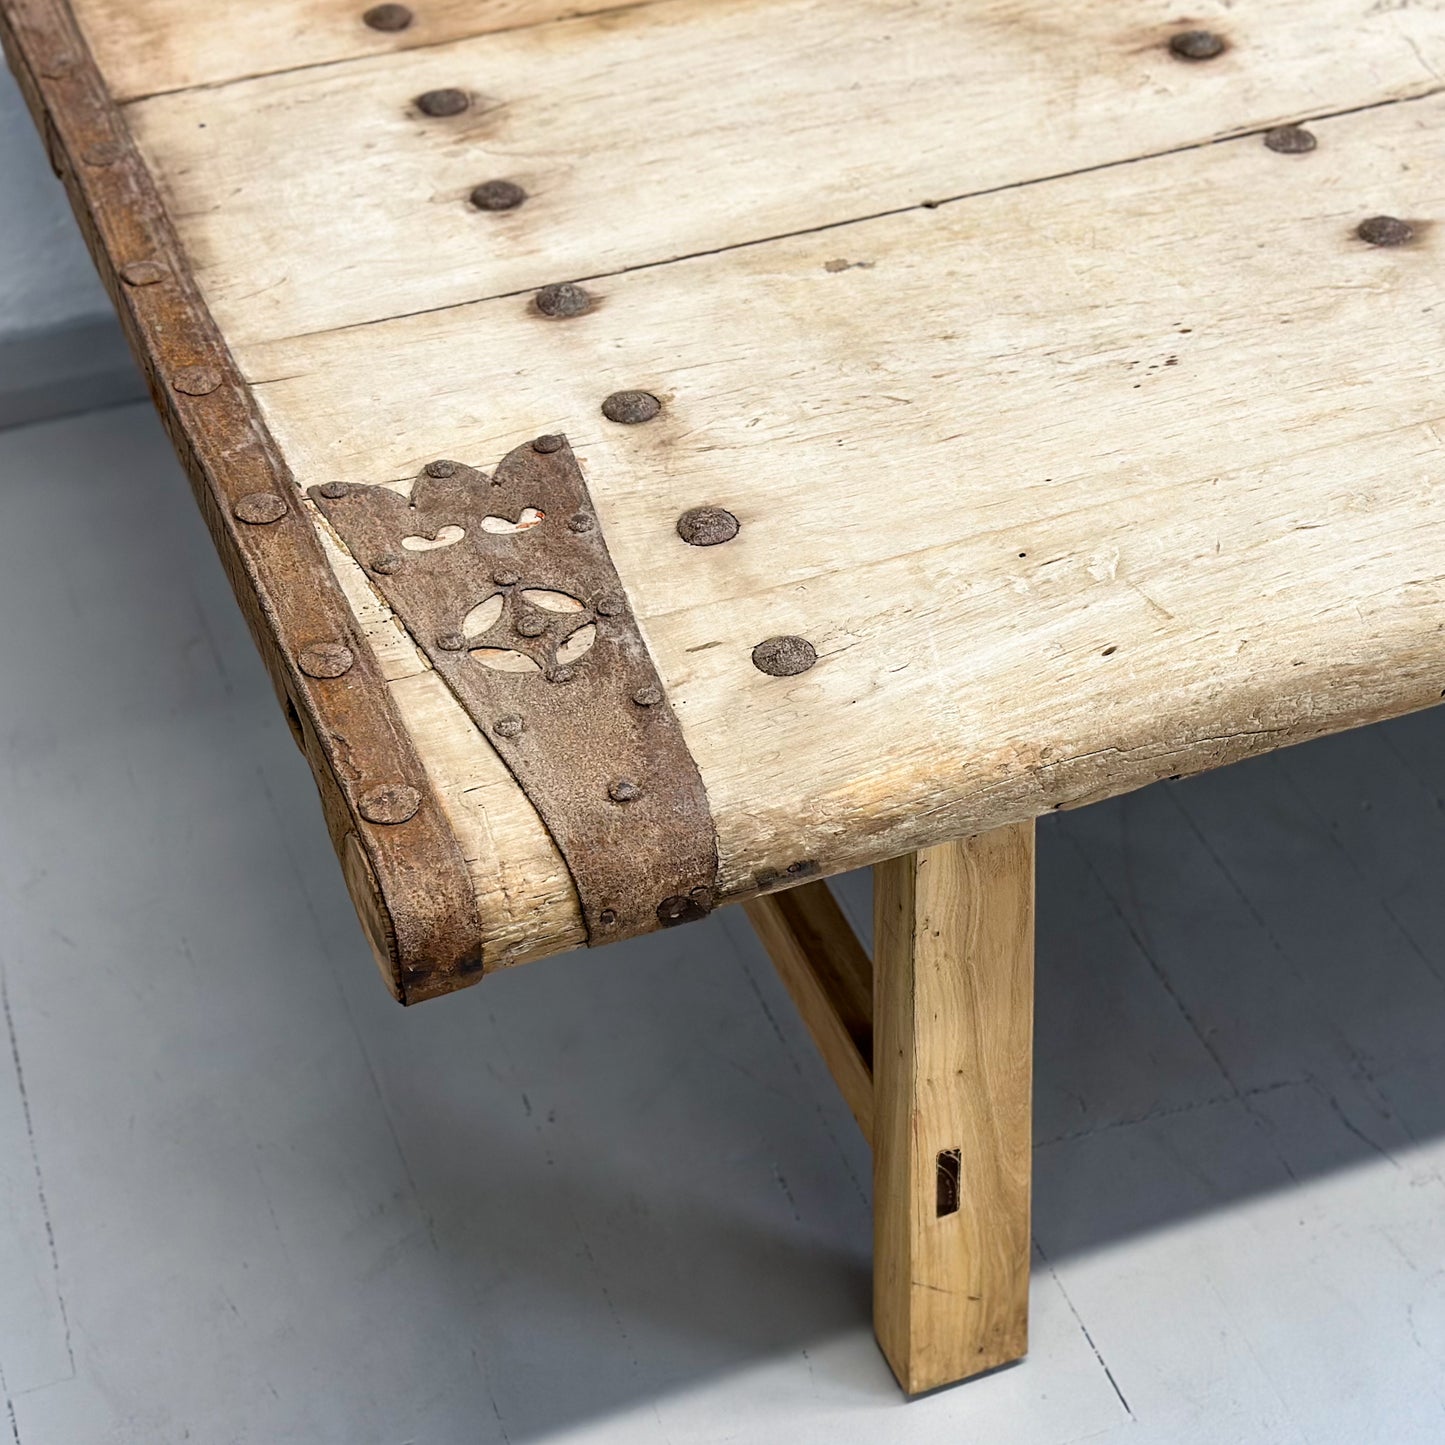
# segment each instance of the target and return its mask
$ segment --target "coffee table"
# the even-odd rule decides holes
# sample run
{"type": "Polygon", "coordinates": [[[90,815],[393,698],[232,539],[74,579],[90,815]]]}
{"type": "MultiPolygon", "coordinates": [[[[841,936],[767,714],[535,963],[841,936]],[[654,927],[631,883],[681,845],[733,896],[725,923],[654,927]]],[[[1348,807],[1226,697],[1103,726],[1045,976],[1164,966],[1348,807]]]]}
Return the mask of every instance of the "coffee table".
{"type": "Polygon", "coordinates": [[[1034,818],[1439,701],[1445,686],[1445,453],[1435,414],[1445,176],[1445,14],[1363,0],[1216,0],[1186,14],[1140,0],[1083,8],[1020,0],[427,0],[367,7],[358,0],[0,0],[4,44],[129,334],[316,783],[349,888],[388,987],[405,1004],[440,996],[504,967],[698,920],[731,901],[745,906],[875,1153],[875,1328],[903,1388],[915,1393],[1013,1361],[1026,1350],[1034,818]],[[823,879],[875,864],[875,956],[864,954],[823,879]]]}

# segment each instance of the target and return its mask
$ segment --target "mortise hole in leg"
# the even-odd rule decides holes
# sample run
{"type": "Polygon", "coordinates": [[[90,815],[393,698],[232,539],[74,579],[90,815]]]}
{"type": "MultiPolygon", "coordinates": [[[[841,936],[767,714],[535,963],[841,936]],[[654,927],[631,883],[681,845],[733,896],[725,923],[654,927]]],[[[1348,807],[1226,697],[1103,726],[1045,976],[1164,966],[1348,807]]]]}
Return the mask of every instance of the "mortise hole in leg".
{"type": "Polygon", "coordinates": [[[957,1213],[960,1206],[961,1152],[958,1148],[942,1151],[938,1154],[936,1162],[936,1216],[941,1218],[957,1213]]]}

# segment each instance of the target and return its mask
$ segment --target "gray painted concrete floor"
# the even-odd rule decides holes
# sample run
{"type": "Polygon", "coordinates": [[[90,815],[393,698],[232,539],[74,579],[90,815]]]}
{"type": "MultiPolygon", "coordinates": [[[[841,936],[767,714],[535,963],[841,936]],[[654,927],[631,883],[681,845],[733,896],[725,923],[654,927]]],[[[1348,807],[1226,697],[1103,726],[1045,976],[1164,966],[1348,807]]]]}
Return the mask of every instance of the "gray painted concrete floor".
{"type": "MultiPolygon", "coordinates": [[[[1445,1433],[1445,714],[1419,716],[1045,822],[1041,825],[1034,1350],[1023,1365],[904,1406],[868,1333],[868,1155],[740,914],[603,952],[540,963],[410,1013],[395,1008],[373,974],[297,756],[157,423],[131,407],[0,435],[5,511],[0,536],[0,978],[8,1043],[0,1052],[0,1435],[28,1445],[224,1442],[457,1445],[479,1442],[1005,1442],[1438,1443],[1445,1433]]],[[[866,878],[840,885],[865,910],[866,878]]]]}

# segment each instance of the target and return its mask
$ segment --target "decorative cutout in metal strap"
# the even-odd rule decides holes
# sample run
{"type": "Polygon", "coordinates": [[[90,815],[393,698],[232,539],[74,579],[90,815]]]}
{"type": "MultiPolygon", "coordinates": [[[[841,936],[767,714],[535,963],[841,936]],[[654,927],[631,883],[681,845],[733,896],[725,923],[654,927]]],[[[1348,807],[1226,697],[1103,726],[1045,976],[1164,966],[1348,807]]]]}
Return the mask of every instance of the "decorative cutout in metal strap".
{"type": "Polygon", "coordinates": [[[575,457],[563,437],[544,437],[507,455],[491,477],[452,460],[428,463],[408,498],[386,487],[333,484],[311,489],[311,496],[470,716],[492,742],[548,827],[572,874],[593,945],[702,916],[713,906],[717,868],[716,837],[703,786],[620,584],[575,457]]]}

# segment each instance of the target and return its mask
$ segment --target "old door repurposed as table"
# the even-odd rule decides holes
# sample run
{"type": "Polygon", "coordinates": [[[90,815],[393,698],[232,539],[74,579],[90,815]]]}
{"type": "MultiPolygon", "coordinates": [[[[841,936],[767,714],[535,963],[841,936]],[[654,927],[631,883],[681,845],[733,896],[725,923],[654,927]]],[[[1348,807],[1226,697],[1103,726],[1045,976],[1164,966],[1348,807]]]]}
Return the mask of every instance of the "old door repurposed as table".
{"type": "Polygon", "coordinates": [[[1445,688],[1445,455],[1435,416],[1445,175],[1445,11],[1361,0],[1211,0],[1186,13],[1143,0],[1079,7],[1024,0],[430,0],[366,7],[363,0],[0,0],[4,39],[313,771],[347,880],[388,985],[403,1002],[435,997],[509,965],[680,923],[743,900],[876,1151],[877,1330],[903,1385],[918,1391],[1022,1354],[1027,1290],[1034,818],[1437,701],[1445,688]],[[877,870],[877,958],[862,954],[821,878],[871,863],[877,870]]]}

